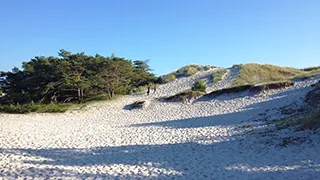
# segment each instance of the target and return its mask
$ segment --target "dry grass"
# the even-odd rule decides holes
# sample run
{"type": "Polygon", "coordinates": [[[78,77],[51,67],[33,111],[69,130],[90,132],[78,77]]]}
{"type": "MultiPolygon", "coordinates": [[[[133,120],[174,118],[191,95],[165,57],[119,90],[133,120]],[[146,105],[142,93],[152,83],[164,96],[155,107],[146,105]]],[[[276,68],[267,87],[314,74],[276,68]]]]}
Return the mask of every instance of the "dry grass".
{"type": "Polygon", "coordinates": [[[161,101],[170,102],[185,102],[187,99],[194,98],[194,99],[199,97],[205,94],[204,92],[198,91],[187,90],[172,96],[166,97],[160,99],[161,101]]]}
{"type": "Polygon", "coordinates": [[[311,111],[313,112],[311,113],[310,114],[308,109],[306,109],[300,108],[296,110],[300,112],[300,113],[296,115],[284,118],[273,120],[273,122],[278,130],[283,129],[290,127],[297,127],[298,130],[315,130],[320,128],[320,110],[319,108],[311,111]]]}
{"type": "Polygon", "coordinates": [[[188,65],[181,68],[168,74],[163,76],[162,83],[166,83],[175,80],[177,78],[184,77],[188,77],[193,75],[200,71],[204,70],[206,71],[210,69],[215,67],[216,66],[211,66],[207,65],[205,66],[194,64],[190,64],[192,65],[188,65]]]}
{"type": "Polygon", "coordinates": [[[253,93],[259,93],[263,91],[278,89],[284,88],[287,87],[292,86],[295,84],[291,81],[276,81],[278,82],[265,83],[258,85],[244,85],[236,86],[228,88],[217,90],[210,93],[205,96],[218,96],[222,94],[226,94],[237,93],[245,91],[249,91],[253,93]]]}
{"type": "Polygon", "coordinates": [[[222,78],[227,72],[227,70],[225,69],[221,69],[223,70],[220,70],[213,72],[212,77],[213,77],[213,81],[211,85],[212,86],[216,84],[217,83],[222,80],[222,78]]]}
{"type": "Polygon", "coordinates": [[[311,115],[304,118],[302,118],[298,120],[298,124],[300,125],[302,130],[309,129],[316,129],[320,128],[320,109],[318,109],[314,111],[311,115]]]}
{"type": "Polygon", "coordinates": [[[284,81],[291,80],[297,78],[306,78],[315,75],[320,74],[320,67],[316,67],[304,69],[298,69],[287,67],[282,67],[268,64],[264,64],[264,65],[253,63],[249,63],[251,64],[239,65],[240,71],[238,76],[232,85],[234,87],[244,85],[252,85],[261,83],[265,83],[279,81],[284,81]]]}

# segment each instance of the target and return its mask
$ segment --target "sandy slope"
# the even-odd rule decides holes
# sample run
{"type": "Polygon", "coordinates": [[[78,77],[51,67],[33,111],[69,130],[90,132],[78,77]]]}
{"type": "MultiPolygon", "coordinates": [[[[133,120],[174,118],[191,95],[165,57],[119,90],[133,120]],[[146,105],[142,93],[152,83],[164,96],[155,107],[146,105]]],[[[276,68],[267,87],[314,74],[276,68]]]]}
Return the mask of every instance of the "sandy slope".
{"type": "MultiPolygon", "coordinates": [[[[15,179],[25,177],[39,179],[57,178],[70,179],[199,179],[320,179],[320,137],[319,133],[301,132],[293,133],[291,129],[281,132],[267,133],[262,123],[257,119],[269,119],[284,116],[279,113],[279,108],[286,105],[301,104],[303,96],[308,92],[311,84],[316,82],[320,77],[298,83],[293,87],[265,95],[253,96],[246,92],[239,94],[219,97],[215,99],[207,99],[188,104],[156,102],[153,98],[170,95],[191,87],[195,80],[209,77],[213,70],[206,72],[201,72],[192,77],[179,79],[172,83],[160,86],[155,94],[150,95],[128,96],[112,102],[94,104],[85,110],[68,112],[63,114],[0,115],[0,179],[15,179]],[[142,99],[146,99],[150,102],[149,106],[142,110],[128,110],[124,107],[130,103],[142,99]],[[294,136],[304,140],[299,143],[282,146],[283,138],[294,136]],[[251,124],[250,128],[240,128],[245,124],[251,124]]],[[[232,82],[232,76],[236,71],[230,70],[221,83],[218,83],[216,88],[225,87],[232,82]]]]}

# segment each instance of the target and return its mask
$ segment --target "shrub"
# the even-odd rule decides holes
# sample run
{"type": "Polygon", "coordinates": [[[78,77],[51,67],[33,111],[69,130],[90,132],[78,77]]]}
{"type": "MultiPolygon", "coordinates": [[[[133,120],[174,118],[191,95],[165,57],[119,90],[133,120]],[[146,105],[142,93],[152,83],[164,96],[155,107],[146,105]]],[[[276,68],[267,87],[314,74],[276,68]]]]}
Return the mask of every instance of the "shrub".
{"type": "Polygon", "coordinates": [[[206,92],[206,86],[204,81],[197,80],[199,81],[196,81],[192,88],[192,91],[195,91],[206,92]]]}
{"type": "Polygon", "coordinates": [[[6,113],[19,114],[24,114],[33,112],[46,113],[57,113],[66,112],[69,108],[72,105],[68,104],[40,104],[28,103],[30,104],[26,104],[20,105],[21,104],[0,105],[0,112],[6,113]]]}
{"type": "Polygon", "coordinates": [[[184,73],[186,77],[187,76],[188,77],[193,75],[197,73],[199,70],[197,67],[190,66],[184,73]]]}
{"type": "Polygon", "coordinates": [[[206,71],[207,71],[211,69],[212,67],[209,65],[207,65],[202,68],[206,71]]]}
{"type": "Polygon", "coordinates": [[[161,81],[160,79],[161,83],[167,83],[176,79],[176,77],[175,73],[172,73],[162,76],[161,81]]]}

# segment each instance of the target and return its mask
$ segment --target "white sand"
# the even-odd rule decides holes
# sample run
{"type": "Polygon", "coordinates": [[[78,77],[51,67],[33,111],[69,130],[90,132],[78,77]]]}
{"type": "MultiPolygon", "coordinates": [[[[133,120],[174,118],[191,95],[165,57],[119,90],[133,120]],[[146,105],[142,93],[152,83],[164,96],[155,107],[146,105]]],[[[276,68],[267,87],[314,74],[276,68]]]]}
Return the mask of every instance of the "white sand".
{"type": "Polygon", "coordinates": [[[207,87],[207,93],[209,93],[216,90],[223,89],[228,87],[232,84],[234,79],[235,79],[239,72],[239,68],[229,68],[231,69],[227,69],[227,73],[223,75],[222,80],[217,83],[213,86],[211,86],[207,87]]]}
{"type": "MultiPolygon", "coordinates": [[[[265,133],[265,126],[258,119],[264,118],[269,119],[281,117],[278,108],[286,105],[301,104],[303,96],[310,90],[310,85],[320,79],[319,77],[301,82],[297,82],[295,86],[269,94],[252,96],[246,92],[239,94],[219,97],[189,104],[156,102],[153,98],[173,94],[191,87],[195,80],[209,77],[213,70],[206,72],[201,72],[192,77],[179,79],[172,83],[160,86],[155,94],[138,96],[128,96],[112,102],[100,103],[95,104],[84,110],[58,114],[0,115],[0,179],[17,179],[21,178],[40,179],[175,179],[320,179],[320,132],[295,132],[291,129],[277,132],[265,133]],[[140,110],[125,110],[125,106],[137,100],[147,99],[151,102],[147,108],[140,110]],[[279,146],[286,137],[294,137],[305,138],[304,142],[290,144],[286,146],[279,146]],[[251,124],[250,128],[238,128],[245,124],[251,124]]],[[[230,70],[223,81],[216,85],[227,87],[232,81],[232,71],[230,70]]]]}

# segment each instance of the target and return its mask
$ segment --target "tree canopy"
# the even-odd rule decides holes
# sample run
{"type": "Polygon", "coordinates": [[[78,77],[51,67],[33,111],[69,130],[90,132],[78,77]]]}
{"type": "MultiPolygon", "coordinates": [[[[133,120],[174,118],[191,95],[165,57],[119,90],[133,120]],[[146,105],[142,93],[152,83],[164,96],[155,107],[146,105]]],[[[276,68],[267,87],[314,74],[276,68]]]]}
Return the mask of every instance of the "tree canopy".
{"type": "Polygon", "coordinates": [[[144,61],[138,60],[133,61],[113,55],[109,57],[102,56],[98,54],[94,56],[90,56],[83,53],[74,53],[64,50],[58,51],[59,57],[53,57],[37,56],[29,61],[22,63],[22,69],[14,68],[9,72],[1,72],[0,79],[1,90],[7,95],[0,99],[0,103],[5,104],[9,104],[44,103],[81,102],[89,98],[103,94],[107,94],[111,98],[116,94],[128,94],[133,88],[150,83],[155,82],[157,78],[150,72],[151,70],[148,64],[148,60],[144,61]]]}

